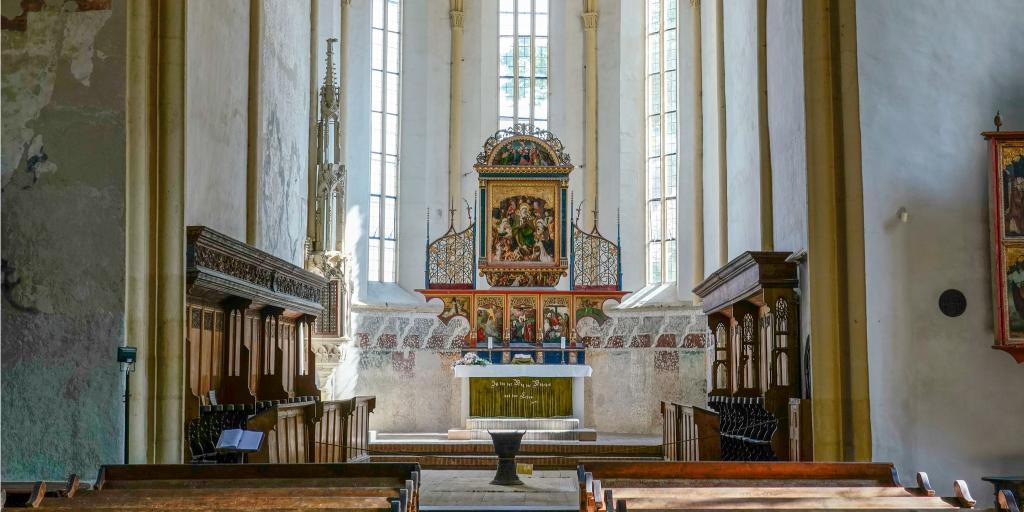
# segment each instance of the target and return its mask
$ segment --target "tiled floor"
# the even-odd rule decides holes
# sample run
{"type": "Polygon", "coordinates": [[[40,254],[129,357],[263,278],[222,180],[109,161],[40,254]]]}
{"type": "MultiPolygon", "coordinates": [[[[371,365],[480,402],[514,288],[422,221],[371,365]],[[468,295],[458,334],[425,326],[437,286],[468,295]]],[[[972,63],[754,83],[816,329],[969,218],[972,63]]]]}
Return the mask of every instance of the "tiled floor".
{"type": "Polygon", "coordinates": [[[578,489],[576,472],[571,470],[536,471],[531,475],[518,475],[525,484],[520,486],[499,486],[489,484],[494,475],[494,471],[466,470],[423,470],[420,492],[420,508],[425,511],[494,510],[508,511],[517,510],[551,511],[578,510],[578,489]]]}

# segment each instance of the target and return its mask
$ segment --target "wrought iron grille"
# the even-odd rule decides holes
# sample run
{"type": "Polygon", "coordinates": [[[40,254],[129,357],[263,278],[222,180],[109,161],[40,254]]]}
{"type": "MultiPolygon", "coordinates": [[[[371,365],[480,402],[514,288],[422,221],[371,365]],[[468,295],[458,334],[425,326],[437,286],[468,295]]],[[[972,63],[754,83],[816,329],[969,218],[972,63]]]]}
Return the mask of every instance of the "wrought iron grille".
{"type": "Polygon", "coordinates": [[[433,289],[457,289],[472,288],[474,284],[474,241],[475,223],[459,233],[451,224],[446,234],[429,244],[427,250],[427,287],[433,289]]]}
{"type": "Polygon", "coordinates": [[[620,249],[616,244],[605,238],[595,230],[590,233],[586,233],[573,223],[572,249],[573,253],[572,283],[574,289],[593,289],[616,290],[620,289],[619,271],[620,267],[620,249]]]}

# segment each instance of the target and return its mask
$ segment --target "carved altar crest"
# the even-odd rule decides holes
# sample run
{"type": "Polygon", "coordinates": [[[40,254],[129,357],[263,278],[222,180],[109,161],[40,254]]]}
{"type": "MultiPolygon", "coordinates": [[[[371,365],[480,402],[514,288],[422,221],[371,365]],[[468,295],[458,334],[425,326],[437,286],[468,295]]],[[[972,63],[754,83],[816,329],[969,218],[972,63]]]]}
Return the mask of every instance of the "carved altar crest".
{"type": "Polygon", "coordinates": [[[524,124],[517,124],[511,128],[499,131],[487,140],[474,166],[479,175],[480,199],[477,224],[480,228],[478,251],[480,275],[484,276],[492,287],[554,287],[565,274],[568,266],[567,247],[567,196],[568,176],[573,167],[560,141],[549,132],[524,124]]]}

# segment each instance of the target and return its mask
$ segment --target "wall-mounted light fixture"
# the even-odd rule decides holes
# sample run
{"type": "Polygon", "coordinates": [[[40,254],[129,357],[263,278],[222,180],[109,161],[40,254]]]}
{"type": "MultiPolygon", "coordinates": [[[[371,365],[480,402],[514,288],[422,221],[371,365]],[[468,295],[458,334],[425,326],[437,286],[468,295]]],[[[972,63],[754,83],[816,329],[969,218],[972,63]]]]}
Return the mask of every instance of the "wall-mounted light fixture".
{"type": "Polygon", "coordinates": [[[900,207],[897,213],[897,217],[901,223],[908,223],[910,218],[909,211],[904,207],[900,207]]]}

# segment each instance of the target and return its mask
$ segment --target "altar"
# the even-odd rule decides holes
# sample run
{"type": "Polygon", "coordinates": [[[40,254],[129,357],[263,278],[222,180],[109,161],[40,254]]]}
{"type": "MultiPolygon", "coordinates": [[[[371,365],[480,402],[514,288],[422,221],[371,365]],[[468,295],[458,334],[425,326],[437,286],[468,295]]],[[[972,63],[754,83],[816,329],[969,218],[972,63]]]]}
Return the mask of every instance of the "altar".
{"type": "Polygon", "coordinates": [[[485,365],[461,365],[455,367],[455,377],[461,379],[461,414],[463,422],[472,417],[507,418],[574,418],[582,425],[584,417],[584,378],[592,376],[592,367],[585,365],[503,364],[485,365]]]}

